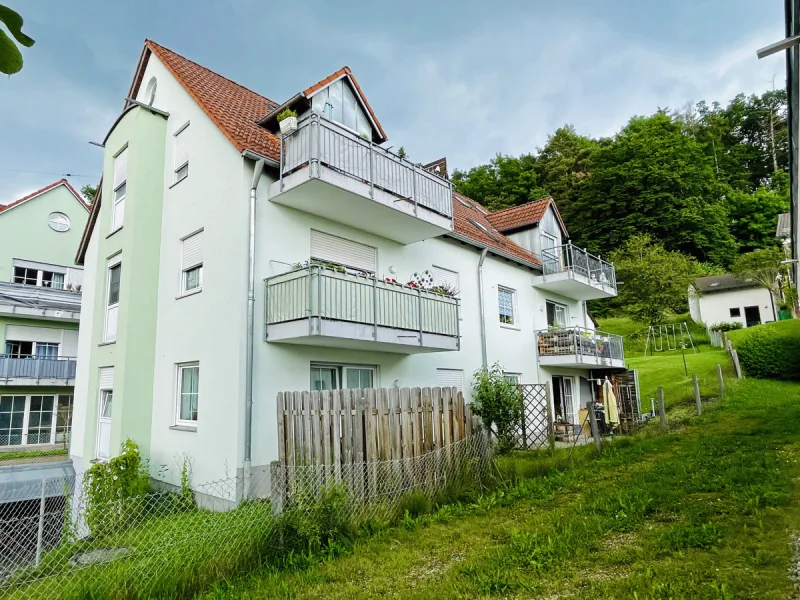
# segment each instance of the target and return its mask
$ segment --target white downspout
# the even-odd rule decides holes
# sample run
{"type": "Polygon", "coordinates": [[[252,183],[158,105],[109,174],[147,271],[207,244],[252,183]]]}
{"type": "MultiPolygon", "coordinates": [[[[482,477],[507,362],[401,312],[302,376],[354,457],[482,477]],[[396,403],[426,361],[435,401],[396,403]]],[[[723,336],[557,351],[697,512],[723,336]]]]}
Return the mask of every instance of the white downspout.
{"type": "Polygon", "coordinates": [[[243,486],[243,498],[248,499],[251,483],[252,414],[253,408],[254,319],[255,301],[254,295],[255,277],[254,265],[255,261],[256,211],[257,188],[265,163],[264,159],[259,159],[255,164],[253,178],[249,196],[249,239],[248,272],[247,323],[246,362],[245,426],[244,437],[243,486]]]}
{"type": "Polygon", "coordinates": [[[488,369],[486,332],[484,302],[483,264],[488,252],[488,248],[484,248],[481,253],[478,264],[478,282],[480,322],[481,345],[482,359],[482,365],[484,369],[488,369]]]}

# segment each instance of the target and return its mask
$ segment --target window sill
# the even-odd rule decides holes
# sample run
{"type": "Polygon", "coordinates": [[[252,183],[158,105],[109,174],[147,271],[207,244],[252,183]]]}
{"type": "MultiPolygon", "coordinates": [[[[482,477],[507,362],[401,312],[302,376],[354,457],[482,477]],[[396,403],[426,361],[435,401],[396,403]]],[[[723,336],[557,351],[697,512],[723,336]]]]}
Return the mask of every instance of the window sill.
{"type": "Polygon", "coordinates": [[[123,226],[121,226],[116,229],[108,234],[106,237],[107,240],[123,229],[123,226]]]}
{"type": "Polygon", "coordinates": [[[171,184],[168,188],[169,189],[171,189],[176,186],[183,181],[187,179],[188,179],[188,174],[184,176],[171,184]]]}
{"type": "Polygon", "coordinates": [[[514,330],[517,331],[521,331],[521,329],[518,325],[500,323],[500,327],[506,329],[514,330]]]}
{"type": "Polygon", "coordinates": [[[169,427],[170,430],[176,431],[180,431],[196,433],[197,431],[197,426],[181,425],[174,425],[169,427]]]}
{"type": "Polygon", "coordinates": [[[113,345],[116,343],[116,340],[112,340],[110,341],[105,341],[98,344],[98,347],[113,345]]]}
{"type": "Polygon", "coordinates": [[[191,296],[198,294],[203,291],[201,286],[200,288],[194,289],[183,293],[176,296],[176,300],[191,296]]]}

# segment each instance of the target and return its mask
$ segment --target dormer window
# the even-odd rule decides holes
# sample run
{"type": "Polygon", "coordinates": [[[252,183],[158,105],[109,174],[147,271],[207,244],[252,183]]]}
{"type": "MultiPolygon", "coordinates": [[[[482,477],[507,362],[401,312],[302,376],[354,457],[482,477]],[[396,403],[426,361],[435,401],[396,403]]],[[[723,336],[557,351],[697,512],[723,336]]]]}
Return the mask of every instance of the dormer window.
{"type": "Polygon", "coordinates": [[[360,135],[372,139],[372,129],[370,123],[347,80],[343,78],[332,83],[315,94],[312,98],[312,111],[321,114],[327,118],[344,126],[360,135]]]}

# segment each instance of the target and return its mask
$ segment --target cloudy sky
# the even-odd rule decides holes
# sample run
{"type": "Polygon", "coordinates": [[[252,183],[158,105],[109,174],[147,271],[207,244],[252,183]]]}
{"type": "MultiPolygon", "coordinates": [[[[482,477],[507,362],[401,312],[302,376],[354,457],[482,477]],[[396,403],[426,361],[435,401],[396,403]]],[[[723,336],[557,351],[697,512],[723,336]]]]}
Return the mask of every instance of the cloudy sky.
{"type": "Polygon", "coordinates": [[[677,108],[700,99],[726,101],[739,92],[756,93],[785,82],[783,56],[757,61],[756,49],[783,37],[783,0],[602,0],[474,2],[470,0],[371,2],[299,0],[278,3],[252,0],[140,0],[132,2],[41,0],[6,0],[25,18],[25,31],[38,42],[24,51],[25,67],[19,75],[0,79],[0,203],[7,203],[66,174],[76,187],[98,181],[102,151],[87,142],[101,140],[121,109],[145,37],[151,39],[278,102],[346,64],[352,68],[390,138],[389,144],[405,146],[411,158],[423,163],[446,155],[451,167],[466,168],[485,162],[497,153],[518,154],[536,149],[556,127],[569,122],[587,136],[613,135],[633,114],[649,114],[661,107],[677,108]]]}

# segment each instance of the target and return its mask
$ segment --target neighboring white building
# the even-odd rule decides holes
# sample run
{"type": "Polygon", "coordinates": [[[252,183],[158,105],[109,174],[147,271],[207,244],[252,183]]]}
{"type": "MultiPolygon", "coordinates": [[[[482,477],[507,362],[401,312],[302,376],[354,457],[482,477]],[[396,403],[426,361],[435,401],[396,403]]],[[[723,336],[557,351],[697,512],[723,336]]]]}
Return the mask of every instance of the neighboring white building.
{"type": "Polygon", "coordinates": [[[509,376],[523,383],[552,382],[555,413],[573,424],[592,393],[589,381],[625,368],[621,338],[590,329],[584,301],[617,295],[613,266],[566,243],[568,233],[551,198],[494,214],[453,191],[442,160],[422,167],[381,147],[387,137],[351,71],[346,67],[279,105],[148,40],[145,44],[124,111],[105,139],[104,176],[76,262],[86,265],[71,453],[77,471],[117,453],[121,441],[133,437],[149,460],[152,475],[176,483],[179,457],[191,456],[195,482],[205,482],[237,474],[264,473],[277,457],[276,395],[279,391],[355,387],[458,386],[469,398],[473,373],[483,365],[500,362],[509,376]],[[288,107],[300,114],[297,129],[281,137],[275,115],[288,107]]]}
{"type": "Polygon", "coordinates": [[[747,327],[776,320],[776,309],[772,293],[764,288],[752,278],[726,274],[726,275],[702,277],[695,280],[689,291],[689,306],[692,319],[696,322],[701,322],[710,327],[715,324],[727,322],[738,322],[747,327]]]}

